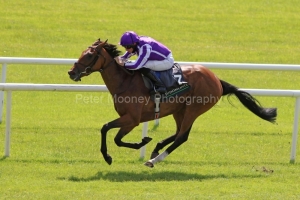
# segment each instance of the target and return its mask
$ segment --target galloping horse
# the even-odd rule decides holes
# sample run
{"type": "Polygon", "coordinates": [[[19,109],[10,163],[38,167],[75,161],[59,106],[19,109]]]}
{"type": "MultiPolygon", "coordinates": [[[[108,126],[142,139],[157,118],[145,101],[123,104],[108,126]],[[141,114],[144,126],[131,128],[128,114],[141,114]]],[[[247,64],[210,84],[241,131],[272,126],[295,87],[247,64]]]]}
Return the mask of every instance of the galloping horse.
{"type": "MultiPolygon", "coordinates": [[[[133,101],[114,101],[114,108],[120,117],[104,125],[101,129],[101,146],[100,150],[106,162],[110,165],[112,162],[112,158],[107,152],[107,146],[106,142],[107,132],[113,128],[120,128],[114,139],[117,146],[138,149],[150,142],[152,138],[146,137],[139,143],[130,143],[122,141],[122,138],[142,122],[146,122],[154,119],[154,111],[155,103],[150,101],[149,90],[144,84],[141,74],[137,70],[133,75],[129,75],[126,70],[115,62],[114,57],[119,56],[121,52],[117,50],[117,46],[102,41],[99,39],[83,52],[78,60],[68,72],[70,78],[75,81],[79,81],[83,77],[97,71],[101,73],[103,79],[109,91],[114,98],[128,98],[133,101]]],[[[235,95],[246,108],[259,117],[270,122],[274,123],[277,115],[277,108],[263,108],[257,100],[247,92],[239,90],[238,88],[220,79],[208,69],[200,65],[195,65],[191,66],[182,66],[184,79],[190,84],[191,88],[188,92],[177,98],[178,101],[164,102],[160,103],[160,117],[164,117],[172,114],[176,124],[176,130],[175,134],[159,142],[154,149],[149,160],[144,164],[151,168],[156,163],[161,161],[183,143],[187,141],[193,124],[197,117],[209,110],[217,103],[221,96],[230,95],[235,95]],[[164,151],[160,155],[159,151],[172,142],[172,144],[164,151]]]]}

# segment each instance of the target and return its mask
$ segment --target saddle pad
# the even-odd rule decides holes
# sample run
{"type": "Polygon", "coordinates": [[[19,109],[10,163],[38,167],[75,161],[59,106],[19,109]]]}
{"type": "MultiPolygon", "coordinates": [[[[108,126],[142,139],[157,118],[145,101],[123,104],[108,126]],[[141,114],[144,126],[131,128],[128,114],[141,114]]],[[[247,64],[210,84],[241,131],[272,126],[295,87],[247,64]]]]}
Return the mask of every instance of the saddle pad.
{"type": "MultiPolygon", "coordinates": [[[[177,63],[175,63],[171,69],[165,71],[159,72],[160,74],[160,78],[165,85],[167,89],[167,92],[161,96],[161,102],[167,102],[169,98],[173,97],[177,97],[180,96],[190,90],[190,85],[187,83],[185,81],[180,65],[177,63]],[[185,83],[182,84],[182,82],[185,82],[185,83]]],[[[153,96],[153,100],[155,95],[154,93],[154,95],[150,95],[153,96]]]]}

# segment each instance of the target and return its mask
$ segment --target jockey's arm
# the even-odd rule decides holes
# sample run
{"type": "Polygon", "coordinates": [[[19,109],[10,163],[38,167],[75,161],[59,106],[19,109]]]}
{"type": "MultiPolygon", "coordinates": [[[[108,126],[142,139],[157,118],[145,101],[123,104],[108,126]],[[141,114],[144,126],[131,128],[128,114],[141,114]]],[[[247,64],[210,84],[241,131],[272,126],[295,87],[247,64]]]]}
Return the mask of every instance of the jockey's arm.
{"type": "Polygon", "coordinates": [[[126,53],[120,57],[122,60],[127,60],[131,57],[137,53],[129,53],[127,50],[126,53]]]}
{"type": "Polygon", "coordinates": [[[152,49],[150,45],[146,44],[142,46],[139,51],[139,55],[137,59],[133,62],[126,62],[125,65],[126,68],[132,70],[137,70],[141,68],[145,65],[148,60],[150,56],[151,52],[152,49]]]}

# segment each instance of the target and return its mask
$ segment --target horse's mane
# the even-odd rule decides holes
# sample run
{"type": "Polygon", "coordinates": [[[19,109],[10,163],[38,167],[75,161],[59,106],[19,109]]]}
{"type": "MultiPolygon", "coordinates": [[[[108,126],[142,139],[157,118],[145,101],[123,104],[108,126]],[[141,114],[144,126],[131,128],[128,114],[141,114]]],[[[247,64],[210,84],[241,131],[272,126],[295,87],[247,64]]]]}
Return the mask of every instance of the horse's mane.
{"type": "MultiPolygon", "coordinates": [[[[105,42],[105,45],[103,47],[112,58],[118,57],[120,55],[121,51],[117,50],[117,46],[109,43],[108,44],[106,40],[105,42]]],[[[99,44],[104,43],[104,42],[100,40],[100,38],[94,42],[91,47],[96,48],[99,44]]],[[[122,69],[126,73],[132,76],[133,74],[134,76],[134,71],[127,70],[126,68],[122,67],[118,69],[122,69]]]]}
{"type": "MultiPolygon", "coordinates": [[[[122,52],[118,50],[116,45],[110,44],[106,42],[103,48],[107,51],[112,58],[119,56],[121,53],[122,52]]],[[[97,46],[101,43],[103,43],[103,40],[102,42],[99,38],[92,46],[97,46]]]]}

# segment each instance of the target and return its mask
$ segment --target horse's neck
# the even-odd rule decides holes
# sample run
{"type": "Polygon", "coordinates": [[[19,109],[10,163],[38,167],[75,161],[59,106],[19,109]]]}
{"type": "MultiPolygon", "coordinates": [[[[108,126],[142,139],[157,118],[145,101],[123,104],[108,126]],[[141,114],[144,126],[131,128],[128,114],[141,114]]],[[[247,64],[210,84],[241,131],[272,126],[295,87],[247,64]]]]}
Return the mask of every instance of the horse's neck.
{"type": "Polygon", "coordinates": [[[104,81],[107,87],[111,94],[118,94],[122,92],[123,92],[124,88],[126,88],[130,85],[127,84],[131,84],[127,81],[129,81],[134,77],[130,76],[130,77],[116,64],[113,64],[105,69],[101,74],[104,81]]]}

